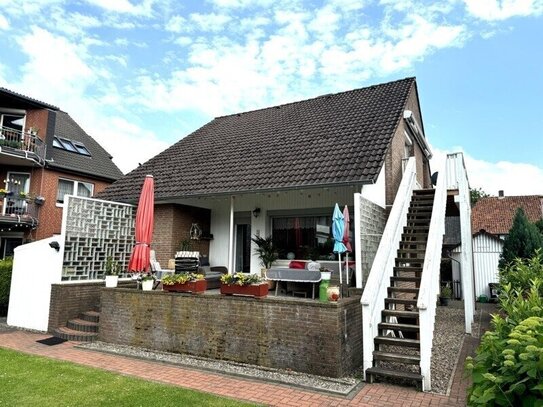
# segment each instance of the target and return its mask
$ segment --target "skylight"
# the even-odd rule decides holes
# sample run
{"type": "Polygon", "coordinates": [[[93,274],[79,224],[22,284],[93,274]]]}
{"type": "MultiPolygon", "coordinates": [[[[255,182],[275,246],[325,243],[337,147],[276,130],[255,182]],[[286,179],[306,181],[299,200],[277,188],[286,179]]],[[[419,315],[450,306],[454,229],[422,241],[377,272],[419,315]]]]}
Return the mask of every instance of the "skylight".
{"type": "Polygon", "coordinates": [[[60,137],[54,136],[53,141],[53,147],[64,150],[87,156],[91,156],[90,151],[86,148],[84,144],[78,141],[75,141],[60,137]]]}

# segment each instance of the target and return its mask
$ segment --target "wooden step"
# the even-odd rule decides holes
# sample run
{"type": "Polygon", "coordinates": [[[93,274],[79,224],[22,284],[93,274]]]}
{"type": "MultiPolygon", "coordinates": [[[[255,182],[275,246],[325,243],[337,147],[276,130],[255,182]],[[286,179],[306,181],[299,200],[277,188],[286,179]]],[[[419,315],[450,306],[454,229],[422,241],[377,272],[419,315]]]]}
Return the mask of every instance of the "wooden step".
{"type": "Polygon", "coordinates": [[[414,196],[429,195],[434,195],[435,193],[435,189],[431,188],[421,188],[423,189],[419,189],[413,190],[413,194],[414,196]]]}
{"type": "Polygon", "coordinates": [[[404,266],[395,266],[393,269],[394,272],[409,272],[422,273],[422,267],[404,266]]]}
{"type": "Polygon", "coordinates": [[[382,316],[383,318],[392,316],[397,317],[414,318],[418,319],[419,315],[418,311],[407,311],[399,310],[386,309],[382,310],[382,316]]]}
{"type": "Polygon", "coordinates": [[[416,277],[398,276],[394,276],[390,277],[390,279],[391,282],[420,282],[421,280],[421,278],[420,277],[416,277]]]}
{"type": "Polygon", "coordinates": [[[413,207],[409,207],[408,214],[413,213],[421,213],[432,212],[433,210],[433,205],[417,205],[413,207]]]}
{"type": "Polygon", "coordinates": [[[385,305],[392,304],[396,304],[409,305],[416,306],[417,302],[417,300],[415,299],[411,299],[397,298],[387,297],[389,298],[385,298],[385,305]]]}
{"type": "Polygon", "coordinates": [[[401,379],[412,380],[416,382],[418,387],[420,388],[422,384],[423,376],[419,374],[411,372],[402,371],[394,369],[389,369],[378,367],[374,367],[366,369],[366,381],[373,384],[375,377],[385,377],[397,379],[401,379]]]}
{"type": "Polygon", "coordinates": [[[390,330],[397,331],[401,331],[417,332],[421,331],[419,325],[407,324],[403,324],[386,322],[382,322],[378,324],[378,330],[381,331],[390,330]]]}
{"type": "Polygon", "coordinates": [[[419,218],[413,219],[409,219],[408,217],[407,222],[407,227],[410,227],[411,224],[416,225],[429,225],[430,221],[430,219],[429,218],[417,219],[419,218]]]}
{"type": "Polygon", "coordinates": [[[414,355],[407,355],[399,353],[388,352],[378,351],[374,351],[373,356],[374,360],[387,361],[408,364],[413,364],[417,365],[420,364],[420,356],[414,355]]]}
{"type": "Polygon", "coordinates": [[[85,341],[87,342],[96,340],[99,334],[92,332],[84,332],[78,331],[64,327],[59,328],[55,329],[53,335],[62,339],[73,341],[78,341],[82,342],[85,341]]]}
{"type": "Polygon", "coordinates": [[[418,294],[419,292],[419,288],[415,288],[397,287],[387,287],[389,295],[392,293],[409,293],[418,294]]]}
{"type": "Polygon", "coordinates": [[[397,254],[424,254],[426,251],[426,249],[398,249],[397,254]]]}
{"type": "Polygon", "coordinates": [[[411,234],[411,232],[415,233],[428,232],[429,230],[429,225],[421,226],[422,225],[416,226],[414,225],[404,226],[404,234],[411,234]]]}
{"type": "Polygon", "coordinates": [[[87,321],[94,322],[99,322],[100,313],[96,311],[86,311],[81,314],[80,318],[87,321]]]}
{"type": "Polygon", "coordinates": [[[67,324],[67,328],[78,331],[83,332],[98,332],[99,326],[98,322],[93,322],[85,320],[78,318],[70,320],[69,320],[67,324]]]}
{"type": "Polygon", "coordinates": [[[420,341],[415,339],[410,339],[393,337],[383,336],[376,336],[374,339],[374,343],[377,344],[408,347],[420,349],[420,341]]]}

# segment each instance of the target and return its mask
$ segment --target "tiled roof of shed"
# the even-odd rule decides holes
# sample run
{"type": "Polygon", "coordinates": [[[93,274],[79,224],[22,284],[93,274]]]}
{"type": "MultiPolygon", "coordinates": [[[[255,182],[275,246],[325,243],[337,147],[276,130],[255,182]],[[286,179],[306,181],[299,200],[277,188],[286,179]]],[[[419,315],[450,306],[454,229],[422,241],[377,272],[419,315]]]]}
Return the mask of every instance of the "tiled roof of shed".
{"type": "Polygon", "coordinates": [[[111,185],[99,197],[106,199],[134,202],[138,198],[142,182],[146,174],[153,174],[155,181],[155,199],[277,190],[283,189],[354,183],[369,183],[375,181],[383,164],[388,147],[403,114],[408,96],[415,83],[415,77],[263,109],[216,118],[111,185]]]}
{"type": "Polygon", "coordinates": [[[113,162],[109,153],[97,142],[90,136],[70,117],[68,113],[61,111],[57,111],[55,123],[55,136],[81,142],[90,151],[91,157],[53,147],[50,142],[47,152],[48,159],[52,159],[47,165],[52,168],[89,175],[93,177],[113,181],[118,179],[124,175],[120,170],[113,162]]]}
{"type": "Polygon", "coordinates": [[[483,198],[476,203],[472,210],[472,233],[477,233],[484,229],[488,233],[498,235],[508,234],[512,226],[514,217],[518,208],[522,207],[527,217],[530,222],[535,222],[543,218],[543,196],[539,195],[533,195],[531,196],[519,196],[489,197],[483,198]]]}

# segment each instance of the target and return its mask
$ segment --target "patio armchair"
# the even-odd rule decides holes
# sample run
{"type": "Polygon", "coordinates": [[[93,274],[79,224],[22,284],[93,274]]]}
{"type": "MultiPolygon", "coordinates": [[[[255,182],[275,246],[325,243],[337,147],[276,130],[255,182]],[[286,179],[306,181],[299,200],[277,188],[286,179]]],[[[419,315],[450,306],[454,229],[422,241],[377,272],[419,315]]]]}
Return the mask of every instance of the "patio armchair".
{"type": "Polygon", "coordinates": [[[153,249],[150,252],[150,267],[153,273],[155,273],[158,280],[161,280],[164,276],[169,275],[175,274],[175,270],[171,269],[162,269],[159,262],[156,259],[156,253],[153,249]]]}

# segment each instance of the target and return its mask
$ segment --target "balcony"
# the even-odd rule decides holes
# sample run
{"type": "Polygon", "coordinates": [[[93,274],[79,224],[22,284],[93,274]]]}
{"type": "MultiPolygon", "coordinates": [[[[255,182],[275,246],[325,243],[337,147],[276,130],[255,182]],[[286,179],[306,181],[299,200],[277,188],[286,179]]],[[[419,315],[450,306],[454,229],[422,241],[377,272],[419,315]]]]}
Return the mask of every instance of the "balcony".
{"type": "Polygon", "coordinates": [[[6,227],[27,228],[36,228],[38,224],[38,205],[33,201],[27,198],[23,198],[10,196],[0,197],[0,225],[2,228],[6,227]]]}
{"type": "Polygon", "coordinates": [[[7,165],[29,165],[28,160],[42,167],[45,163],[45,143],[34,134],[29,131],[25,132],[6,127],[0,127],[0,163],[7,165]]]}

